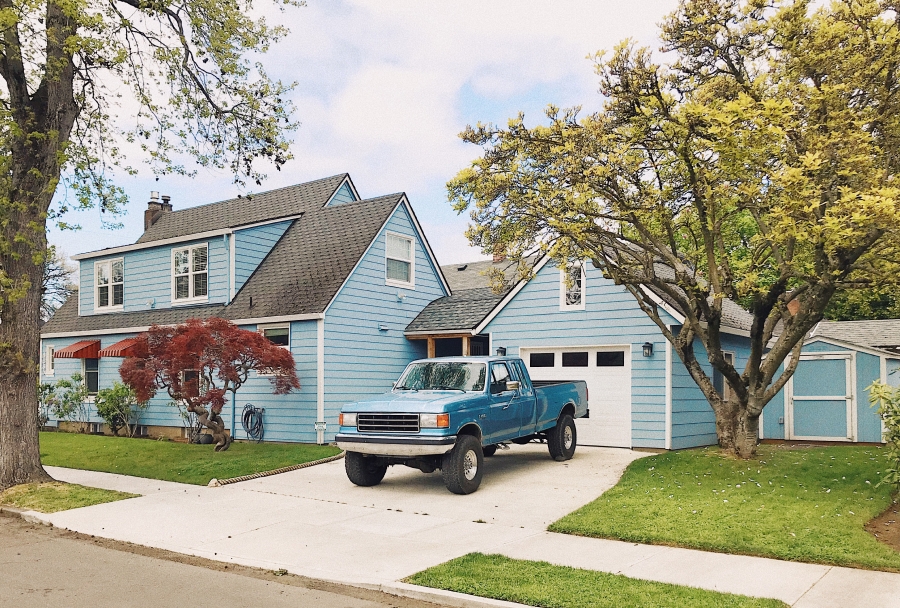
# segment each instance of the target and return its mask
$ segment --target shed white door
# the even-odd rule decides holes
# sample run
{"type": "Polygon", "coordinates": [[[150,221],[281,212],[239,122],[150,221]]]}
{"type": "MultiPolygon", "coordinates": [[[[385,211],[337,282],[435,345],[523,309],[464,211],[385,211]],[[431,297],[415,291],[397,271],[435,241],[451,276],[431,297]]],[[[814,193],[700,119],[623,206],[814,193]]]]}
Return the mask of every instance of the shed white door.
{"type": "Polygon", "coordinates": [[[519,352],[535,381],[550,380],[584,380],[588,386],[590,417],[576,420],[579,445],[631,447],[631,358],[629,346],[596,346],[587,347],[523,348],[519,352]]]}

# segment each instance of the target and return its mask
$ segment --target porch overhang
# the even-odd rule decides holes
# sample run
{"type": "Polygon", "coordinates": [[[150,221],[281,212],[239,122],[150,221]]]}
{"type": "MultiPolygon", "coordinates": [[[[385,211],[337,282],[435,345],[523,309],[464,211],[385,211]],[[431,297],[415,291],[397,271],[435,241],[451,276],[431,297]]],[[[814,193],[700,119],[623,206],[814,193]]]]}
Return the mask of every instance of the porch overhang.
{"type": "Polygon", "coordinates": [[[100,340],[82,340],[64,348],[55,351],[53,357],[58,358],[94,359],[100,357],[100,340]]]}
{"type": "Polygon", "coordinates": [[[127,357],[134,356],[133,350],[139,338],[134,337],[124,339],[110,346],[99,351],[99,357],[127,357]]]}

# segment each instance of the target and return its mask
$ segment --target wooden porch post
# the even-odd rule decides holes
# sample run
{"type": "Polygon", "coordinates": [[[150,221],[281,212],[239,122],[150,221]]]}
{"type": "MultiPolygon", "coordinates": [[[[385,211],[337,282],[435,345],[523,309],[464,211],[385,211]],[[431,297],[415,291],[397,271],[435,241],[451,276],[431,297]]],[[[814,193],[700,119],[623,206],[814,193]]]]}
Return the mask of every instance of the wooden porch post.
{"type": "Polygon", "coordinates": [[[462,336],[462,356],[470,356],[471,352],[471,347],[470,336],[462,336]]]}
{"type": "Polygon", "coordinates": [[[434,358],[436,350],[435,349],[435,339],[432,337],[427,337],[427,358],[434,358]]]}

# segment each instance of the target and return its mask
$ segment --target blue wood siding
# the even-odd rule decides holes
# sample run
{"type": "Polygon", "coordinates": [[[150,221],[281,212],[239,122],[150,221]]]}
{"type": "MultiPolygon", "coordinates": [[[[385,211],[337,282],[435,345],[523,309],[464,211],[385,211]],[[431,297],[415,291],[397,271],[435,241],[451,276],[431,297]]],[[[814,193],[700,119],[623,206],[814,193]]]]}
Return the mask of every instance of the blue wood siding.
{"type": "MultiPolygon", "coordinates": [[[[769,403],[765,405],[762,416],[762,421],[761,430],[763,438],[770,439],[785,439],[785,425],[784,421],[785,411],[785,392],[783,388],[769,403]]],[[[776,381],[784,370],[784,365],[779,366],[779,372],[775,376],[776,381]]]]}
{"type": "Polygon", "coordinates": [[[405,205],[401,205],[393,214],[327,310],[325,320],[325,420],[327,424],[326,440],[332,440],[336,431],[339,411],[344,404],[389,390],[409,361],[426,356],[426,341],[410,341],[403,336],[404,329],[428,303],[446,294],[437,271],[426,252],[422,237],[417,232],[405,205]],[[385,231],[413,237],[415,252],[415,289],[407,289],[385,285],[385,231]]]}
{"type": "Polygon", "coordinates": [[[208,246],[208,304],[226,304],[229,297],[229,255],[227,241],[221,236],[204,241],[194,241],[128,252],[121,255],[96,258],[80,261],[79,315],[103,314],[94,312],[94,263],[110,259],[124,258],[124,312],[129,312],[159,308],[167,308],[172,306],[172,249],[191,246],[206,242],[208,246]]]}
{"type": "Polygon", "coordinates": [[[285,221],[236,231],[232,238],[235,238],[235,293],[237,293],[293,222],[292,220],[285,221]]]}
{"type": "Polygon", "coordinates": [[[851,349],[821,341],[816,341],[803,345],[802,353],[834,352],[850,352],[851,349]]]}
{"type": "MultiPolygon", "coordinates": [[[[603,277],[601,271],[588,264],[585,269],[584,310],[560,311],[560,270],[548,262],[487,326],[485,332],[492,334],[492,348],[505,346],[509,355],[518,355],[520,347],[546,346],[552,347],[631,344],[632,362],[632,446],[637,447],[665,448],[665,340],[658,328],[639,308],[631,295],[622,287],[603,277]],[[642,344],[648,341],[654,344],[654,355],[648,358],[642,356],[642,344]]],[[[671,318],[666,321],[674,325],[675,320],[671,318]]]]}
{"type": "Polygon", "coordinates": [[[900,359],[895,359],[889,358],[886,360],[887,376],[886,380],[888,385],[897,387],[900,386],[900,359]]]}
{"type": "Polygon", "coordinates": [[[872,383],[881,378],[881,357],[857,351],[856,355],[857,433],[857,440],[863,442],[880,442],[882,438],[880,417],[877,413],[877,409],[870,406],[869,399],[869,387],[872,383]]]}
{"type": "Polygon", "coordinates": [[[344,183],[336,192],[326,205],[327,206],[333,206],[351,202],[358,200],[354,194],[348,183],[344,183]]]}

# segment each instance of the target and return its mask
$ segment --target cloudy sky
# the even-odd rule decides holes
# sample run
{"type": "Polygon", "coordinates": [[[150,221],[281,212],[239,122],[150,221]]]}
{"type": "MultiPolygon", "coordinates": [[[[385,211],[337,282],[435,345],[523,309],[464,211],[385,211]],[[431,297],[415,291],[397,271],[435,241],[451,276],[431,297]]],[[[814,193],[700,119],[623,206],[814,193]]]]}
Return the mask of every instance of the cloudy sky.
{"type": "MultiPolygon", "coordinates": [[[[470,247],[463,235],[468,218],[457,216],[447,201],[445,183],[479,154],[478,148],[461,142],[457,134],[467,125],[482,121],[502,124],[522,110],[529,124],[541,121],[546,104],[595,110],[602,104],[589,55],[629,37],[657,49],[657,23],[676,6],[676,0],[524,0],[458,0],[443,2],[419,0],[307,0],[307,6],[269,15],[289,26],[292,33],[263,59],[271,76],[299,83],[293,97],[301,127],[294,135],[293,159],[280,173],[273,170],[258,192],[348,171],[363,198],[406,191],[441,264],[482,259],[481,251],[470,247]]],[[[101,230],[97,210],[75,213],[71,219],[84,227],[76,232],[51,231],[50,240],[69,254],[134,242],[142,231],[142,214],[151,189],[171,196],[176,209],[231,198],[239,193],[229,174],[201,170],[194,179],[165,177],[156,182],[147,170],[135,178],[120,177],[131,200],[122,230],[101,230]]]]}

